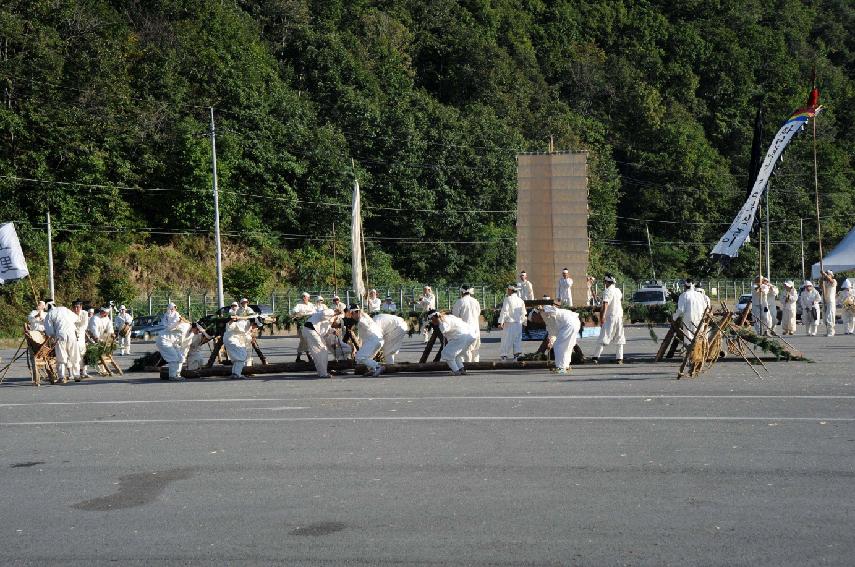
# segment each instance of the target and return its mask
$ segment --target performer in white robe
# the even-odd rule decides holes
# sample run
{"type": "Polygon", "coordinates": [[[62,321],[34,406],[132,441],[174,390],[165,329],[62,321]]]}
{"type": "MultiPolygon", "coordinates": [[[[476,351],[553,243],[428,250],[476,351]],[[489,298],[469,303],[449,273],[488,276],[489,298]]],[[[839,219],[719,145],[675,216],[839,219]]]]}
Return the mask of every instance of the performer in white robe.
{"type": "Polygon", "coordinates": [[[87,340],[86,336],[89,320],[89,316],[87,311],[83,309],[83,302],[78,300],[73,303],[72,308],[73,313],[77,316],[76,326],[76,330],[78,345],[78,352],[79,356],[78,363],[79,374],[74,377],[76,382],[89,377],[88,372],[88,366],[85,361],[85,357],[87,346],[87,340]]]}
{"type": "Polygon", "coordinates": [[[95,316],[90,318],[88,324],[87,331],[91,339],[98,342],[105,343],[113,339],[113,325],[109,313],[109,308],[102,307],[96,312],[95,316]]]}
{"type": "Polygon", "coordinates": [[[501,360],[514,359],[522,355],[522,334],[523,326],[527,324],[527,315],[524,301],[519,297],[517,287],[513,285],[508,285],[506,294],[498,318],[498,323],[502,330],[500,350],[501,360]]]}
{"type": "Polygon", "coordinates": [[[476,339],[467,349],[463,356],[465,362],[478,362],[480,359],[480,320],[481,308],[480,303],[470,294],[474,291],[468,284],[464,284],[460,290],[461,296],[455,303],[452,308],[452,315],[461,319],[471,326],[473,335],[476,339]]]}
{"type": "Polygon", "coordinates": [[[518,283],[519,297],[524,301],[531,300],[535,299],[533,287],[532,282],[529,281],[526,271],[520,271],[520,282],[518,283]]]}
{"type": "Polygon", "coordinates": [[[827,270],[820,276],[824,313],[823,318],[826,328],[826,336],[835,336],[836,317],[837,283],[831,270],[827,270]]]}
{"type": "Polygon", "coordinates": [[[586,305],[591,306],[595,305],[597,300],[595,288],[596,279],[590,275],[586,275],[586,305]]]}
{"type": "Polygon", "coordinates": [[[784,287],[779,296],[779,300],[782,310],[781,327],[784,335],[795,335],[796,326],[797,304],[799,299],[797,290],[794,287],[794,282],[790,280],[784,282],[784,287]]]}
{"type": "Polygon", "coordinates": [[[115,334],[116,335],[120,355],[131,355],[131,333],[133,318],[128,312],[125,305],[121,305],[118,312],[113,321],[115,334]]]}
{"type": "Polygon", "coordinates": [[[426,320],[430,321],[430,325],[439,329],[447,341],[440,354],[440,359],[447,363],[453,375],[466,375],[464,355],[467,349],[474,343],[476,339],[472,325],[460,318],[453,315],[441,314],[436,311],[429,311],[426,315],[426,320]]]}
{"type": "Polygon", "coordinates": [[[77,323],[78,317],[70,310],[63,306],[55,306],[51,300],[47,305],[48,310],[44,320],[45,334],[55,340],[55,347],[56,361],[60,383],[66,383],[70,377],[77,377],[79,373],[79,363],[80,357],[77,336],[77,323]]]}
{"type": "Polygon", "coordinates": [[[178,312],[175,304],[170,302],[167,306],[167,310],[161,318],[161,325],[165,328],[159,334],[156,340],[156,346],[162,358],[168,363],[169,381],[183,381],[184,377],[180,375],[191,344],[190,330],[191,326],[189,322],[182,318],[178,312]]]}
{"type": "Polygon", "coordinates": [[[846,278],[841,284],[838,294],[838,300],[842,308],[842,319],[844,331],[847,336],[855,333],[855,290],[853,290],[852,282],[846,278]]]}
{"type": "Polygon", "coordinates": [[[247,326],[246,334],[247,348],[247,358],[245,363],[245,367],[249,367],[253,365],[253,356],[254,348],[252,347],[253,335],[256,328],[257,319],[255,319],[256,313],[249,305],[249,300],[246,298],[242,298],[236,311],[235,314],[240,317],[248,317],[252,318],[247,326]]]}
{"type": "Polygon", "coordinates": [[[433,294],[431,286],[423,286],[423,293],[419,300],[417,304],[417,308],[424,313],[428,311],[436,309],[436,296],[433,294]]]}
{"type": "Polygon", "coordinates": [[[368,297],[366,303],[366,309],[370,315],[381,311],[381,306],[382,302],[379,298],[376,289],[370,289],[368,293],[368,297]]]}
{"type": "Polygon", "coordinates": [[[581,322],[578,314],[568,309],[557,308],[548,304],[541,309],[540,313],[546,327],[548,338],[548,348],[552,348],[555,356],[556,374],[569,374],[573,350],[577,342],[581,326],[581,322]]]}
{"type": "Polygon", "coordinates": [[[30,331],[36,331],[44,333],[45,328],[44,323],[46,315],[46,303],[43,301],[39,301],[35,310],[31,311],[28,316],[28,322],[30,331]]]}
{"type": "Polygon", "coordinates": [[[310,302],[310,295],[306,292],[301,293],[301,302],[297,303],[292,309],[292,316],[296,319],[297,329],[297,333],[299,341],[297,356],[295,362],[301,362],[301,356],[303,352],[308,352],[308,347],[300,329],[308,316],[312,315],[316,311],[316,307],[310,302]]]}
{"type": "Polygon", "coordinates": [[[616,364],[623,364],[623,353],[626,342],[623,325],[622,292],[615,284],[615,278],[610,274],[606,274],[604,281],[605,288],[602,295],[600,316],[601,322],[601,330],[599,344],[591,361],[597,364],[605,346],[612,344],[616,345],[616,364]]]}
{"type": "Polygon", "coordinates": [[[564,268],[558,281],[557,292],[557,299],[563,304],[569,306],[573,306],[572,295],[572,289],[573,281],[569,274],[569,269],[564,268]]]}
{"type": "Polygon", "coordinates": [[[755,333],[759,335],[769,335],[773,332],[775,324],[775,298],[778,293],[778,288],[770,283],[768,279],[759,275],[754,281],[752,292],[752,315],[754,322],[755,333]]]}
{"type": "Polygon", "coordinates": [[[361,310],[357,305],[353,304],[345,314],[357,322],[357,329],[358,335],[361,345],[355,356],[356,364],[362,364],[366,366],[367,370],[366,375],[379,376],[384,369],[374,358],[384,345],[382,330],[378,324],[366,313],[361,310]]]}
{"type": "Polygon", "coordinates": [[[817,332],[820,318],[820,307],[821,297],[818,291],[814,287],[812,282],[808,280],[804,282],[804,286],[799,298],[801,309],[801,315],[802,322],[806,327],[807,336],[815,336],[817,332]]]}
{"type": "Polygon", "coordinates": [[[384,358],[387,364],[395,364],[395,359],[403,344],[403,342],[409,331],[409,324],[402,318],[393,314],[380,313],[373,317],[374,321],[378,324],[382,332],[383,340],[383,352],[384,358]]]}
{"type": "Polygon", "coordinates": [[[381,305],[380,311],[384,313],[393,313],[397,312],[397,306],[392,299],[391,296],[387,296],[381,305]]]}
{"type": "Polygon", "coordinates": [[[243,374],[243,368],[247,365],[247,361],[251,344],[250,336],[252,320],[238,317],[246,317],[235,314],[232,318],[226,325],[223,341],[229,359],[232,363],[232,372],[229,379],[243,379],[247,378],[243,374]]]}
{"type": "Polygon", "coordinates": [[[334,295],[332,299],[332,305],[330,306],[332,310],[336,312],[336,314],[342,315],[346,308],[345,304],[343,303],[338,295],[334,295]]]}
{"type": "Polygon", "coordinates": [[[211,349],[204,346],[213,339],[212,338],[199,323],[194,323],[191,328],[190,342],[186,358],[186,368],[189,370],[196,370],[202,368],[210,357],[211,349]]]}
{"type": "Polygon", "coordinates": [[[301,328],[301,332],[305,338],[314,365],[319,378],[330,378],[328,370],[329,351],[327,346],[326,339],[331,330],[331,325],[333,321],[338,315],[333,309],[326,309],[317,311],[308,318],[301,328]]]}
{"type": "Polygon", "coordinates": [[[706,298],[695,290],[693,280],[687,279],[684,283],[684,292],[678,297],[677,308],[672,316],[673,320],[681,319],[683,324],[684,344],[688,346],[694,337],[694,334],[703,317],[704,312],[707,307],[707,302],[706,298]]]}

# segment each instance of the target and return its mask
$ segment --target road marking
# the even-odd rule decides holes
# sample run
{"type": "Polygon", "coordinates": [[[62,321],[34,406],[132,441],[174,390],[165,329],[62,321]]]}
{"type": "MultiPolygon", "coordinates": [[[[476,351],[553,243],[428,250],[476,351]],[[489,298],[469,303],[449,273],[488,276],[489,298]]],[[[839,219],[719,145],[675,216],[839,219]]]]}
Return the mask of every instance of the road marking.
{"type": "Polygon", "coordinates": [[[260,418],[198,418],[176,419],[121,419],[54,421],[0,422],[0,426],[36,426],[59,425],[112,424],[182,424],[228,422],[323,422],[422,421],[432,422],[445,421],[452,422],[461,421],[740,421],[777,423],[782,422],[855,422],[855,418],[799,417],[774,416],[770,417],[736,416],[563,416],[430,416],[426,417],[382,416],[368,417],[282,417],[260,418]]]}
{"type": "Polygon", "coordinates": [[[94,405],[162,404],[185,403],[277,402],[324,401],[388,401],[433,400],[445,401],[453,400],[572,400],[603,399],[607,400],[658,399],[749,399],[842,400],[855,399],[855,395],[645,395],[539,395],[497,396],[421,396],[377,397],[319,397],[297,398],[226,398],[202,399],[135,400],[88,401],[62,402],[2,403],[0,407],[57,406],[94,405]]]}

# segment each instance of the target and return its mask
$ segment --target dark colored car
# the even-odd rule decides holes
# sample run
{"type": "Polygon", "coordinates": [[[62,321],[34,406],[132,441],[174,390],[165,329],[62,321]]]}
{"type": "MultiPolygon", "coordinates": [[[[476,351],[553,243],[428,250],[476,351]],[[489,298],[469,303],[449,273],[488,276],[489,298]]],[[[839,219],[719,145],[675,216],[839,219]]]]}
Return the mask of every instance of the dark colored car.
{"type": "Polygon", "coordinates": [[[161,323],[162,314],[157,315],[141,316],[133,319],[133,328],[131,333],[131,337],[141,339],[147,341],[157,336],[165,329],[161,323]]]}

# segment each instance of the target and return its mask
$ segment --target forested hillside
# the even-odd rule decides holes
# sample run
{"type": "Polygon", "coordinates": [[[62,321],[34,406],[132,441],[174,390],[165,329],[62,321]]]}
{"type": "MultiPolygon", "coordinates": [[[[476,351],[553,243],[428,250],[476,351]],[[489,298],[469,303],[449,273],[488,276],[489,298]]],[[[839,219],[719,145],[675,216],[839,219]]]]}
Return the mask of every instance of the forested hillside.
{"type": "MultiPolygon", "coordinates": [[[[814,65],[826,110],[817,121],[817,146],[826,249],[852,226],[852,162],[855,143],[855,8],[849,0],[569,1],[507,0],[357,1],[262,0],[130,1],[6,0],[0,8],[0,221],[15,220],[38,288],[46,288],[45,213],[50,209],[54,223],[58,293],[63,299],[125,296],[155,288],[210,289],[213,285],[210,107],[215,109],[225,257],[233,278],[263,279],[265,285],[330,283],[332,277],[334,224],[339,278],[346,269],[350,195],[354,170],[362,186],[371,280],[502,281],[514,267],[515,152],[545,151],[551,135],[557,148],[589,150],[592,270],[610,269],[628,277],[646,277],[650,269],[645,230],[649,226],[658,273],[667,276],[716,274],[707,254],[745,198],[755,113],[761,105],[766,119],[764,149],[779,126],[806,98],[814,65]]],[[[799,273],[799,218],[813,216],[813,146],[810,134],[795,139],[771,185],[773,263],[779,272],[799,273]]],[[[755,265],[756,249],[750,245],[724,275],[747,276],[755,265]]],[[[815,222],[806,220],[808,262],[816,261],[815,222]]],[[[22,300],[29,288],[22,284],[1,289],[8,301],[22,300]]]]}

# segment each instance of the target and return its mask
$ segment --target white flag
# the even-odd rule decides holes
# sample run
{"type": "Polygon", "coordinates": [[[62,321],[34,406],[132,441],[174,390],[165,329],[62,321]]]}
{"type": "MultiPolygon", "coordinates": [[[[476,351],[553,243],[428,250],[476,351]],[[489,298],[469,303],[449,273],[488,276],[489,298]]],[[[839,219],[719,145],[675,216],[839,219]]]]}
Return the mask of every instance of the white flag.
{"type": "Polygon", "coordinates": [[[362,274],[362,250],[361,246],[362,240],[361,204],[360,191],[358,180],[354,179],[354,184],[352,200],[351,246],[352,250],[352,287],[358,298],[357,302],[361,304],[362,299],[365,295],[365,287],[362,274]]]}
{"type": "Polygon", "coordinates": [[[0,284],[8,283],[26,277],[29,273],[26,262],[13,223],[7,223],[0,226],[0,284]]]}

